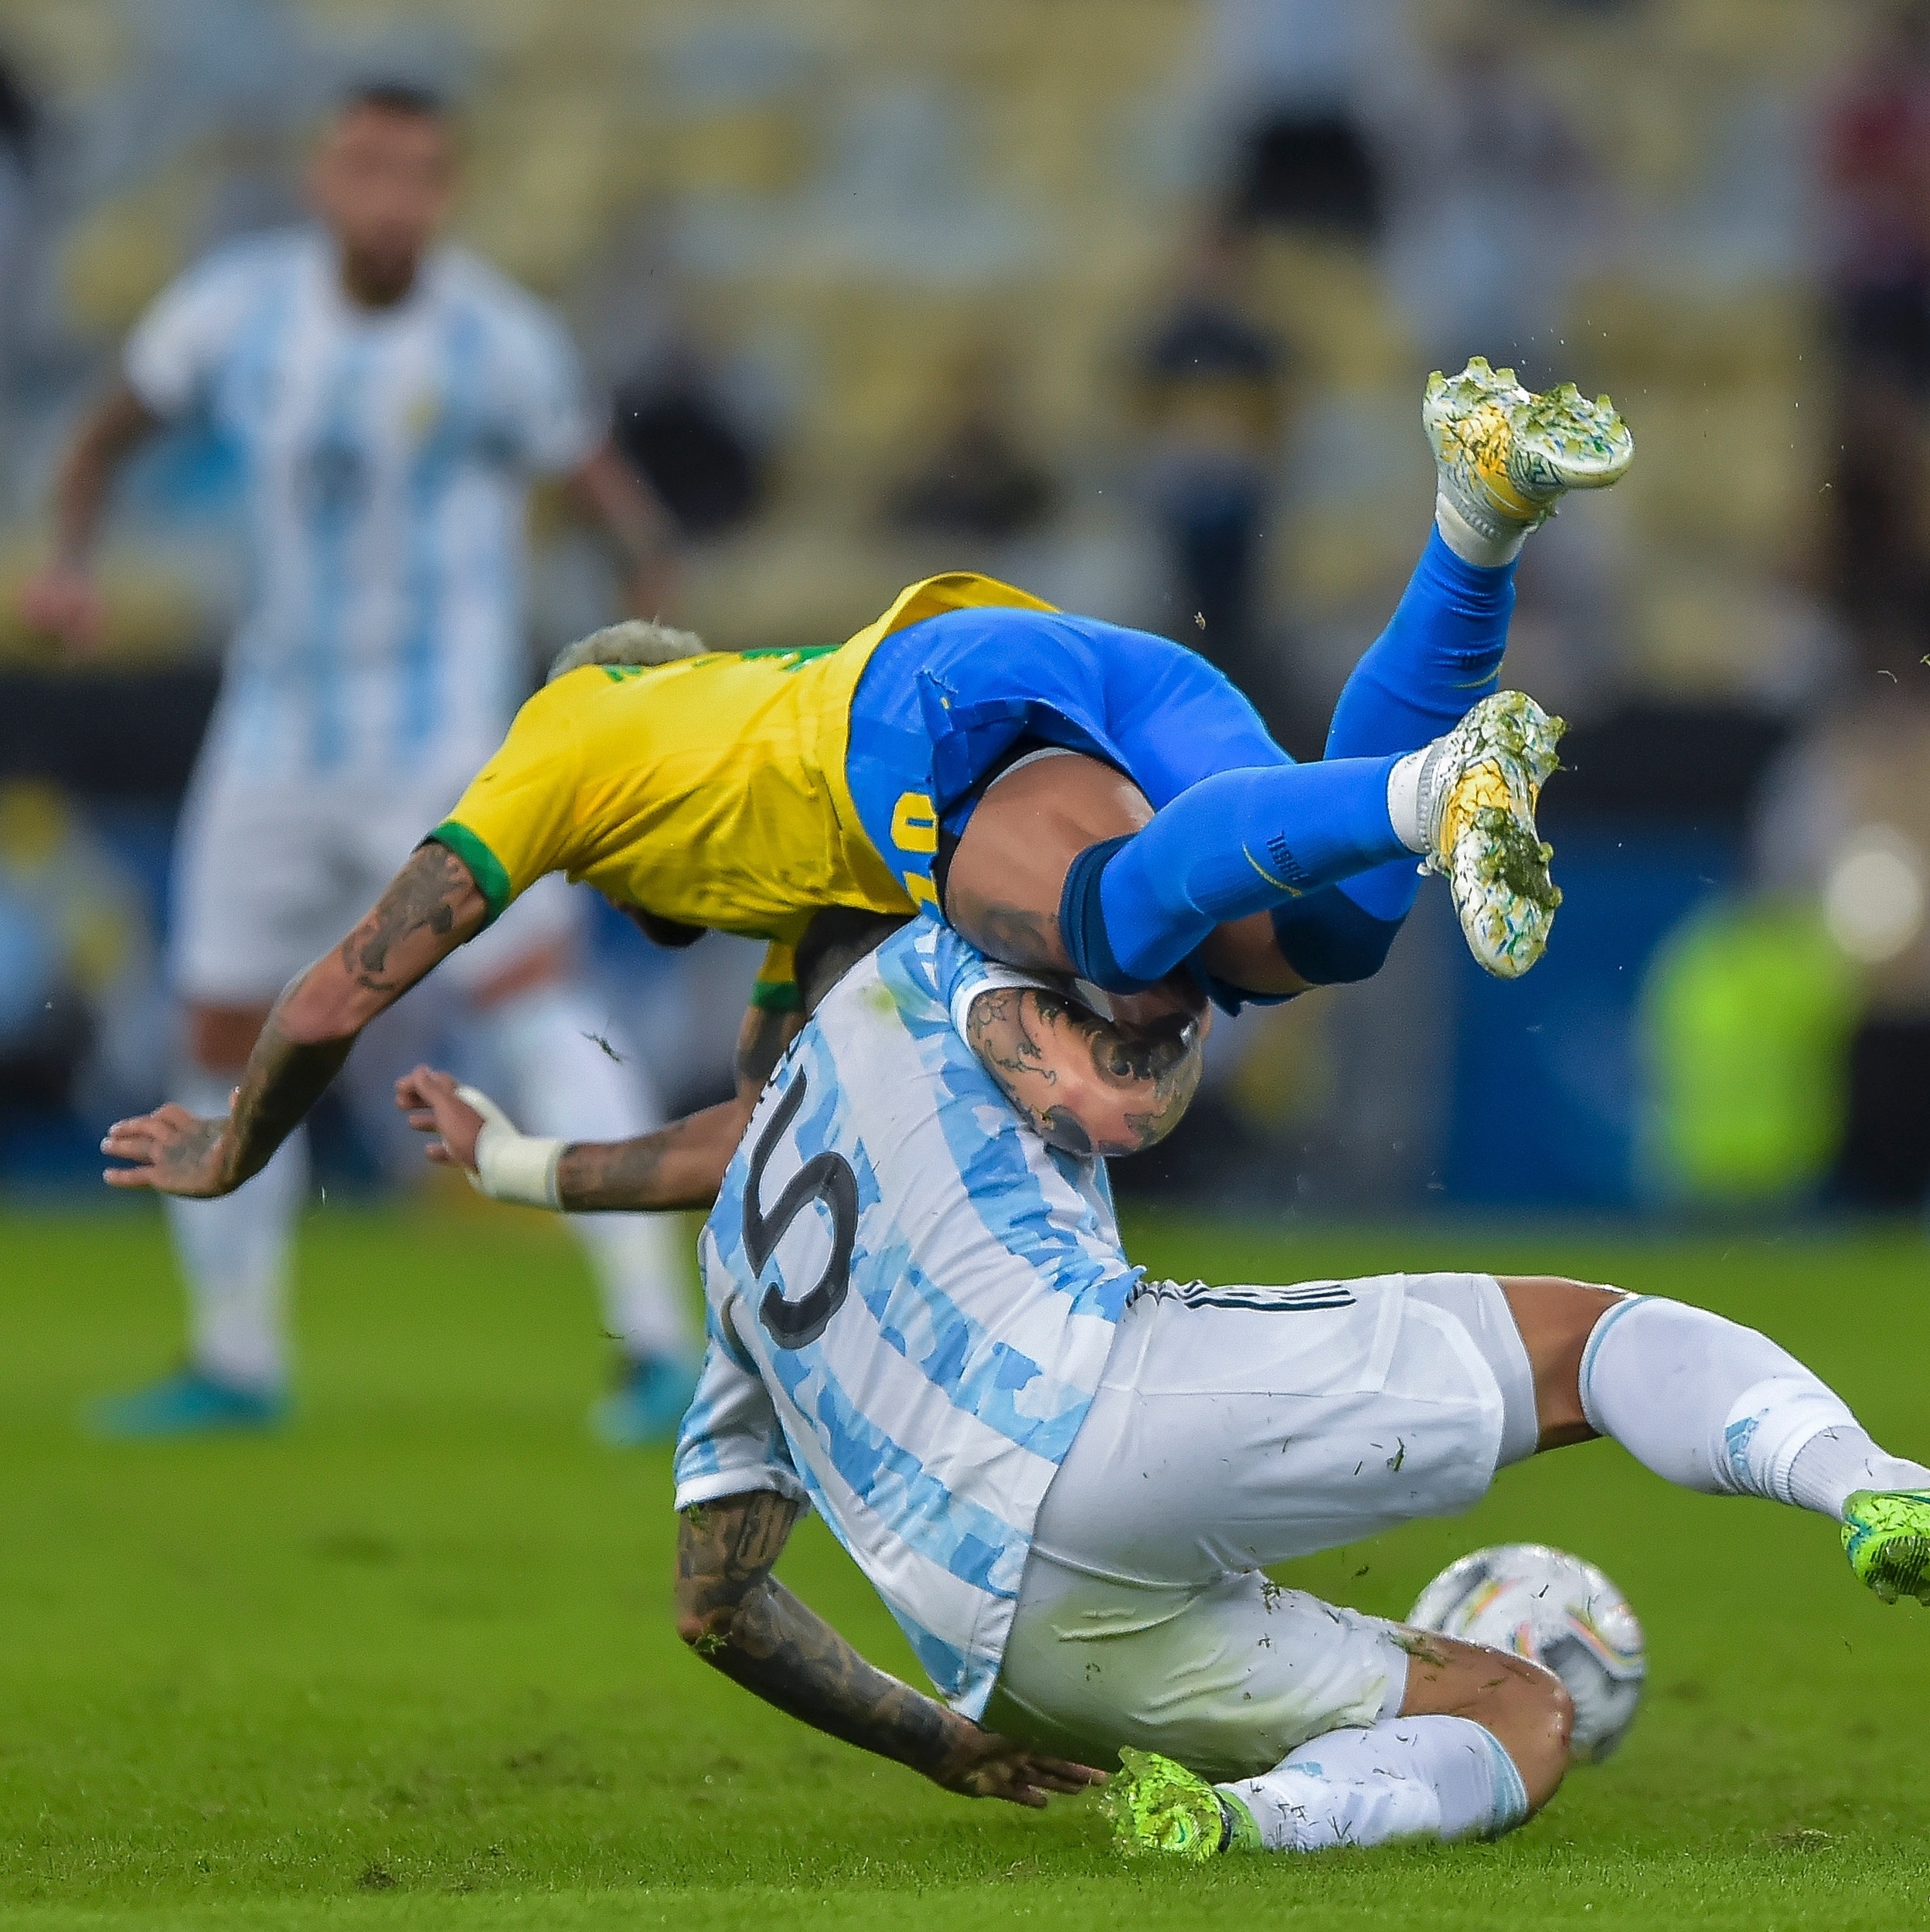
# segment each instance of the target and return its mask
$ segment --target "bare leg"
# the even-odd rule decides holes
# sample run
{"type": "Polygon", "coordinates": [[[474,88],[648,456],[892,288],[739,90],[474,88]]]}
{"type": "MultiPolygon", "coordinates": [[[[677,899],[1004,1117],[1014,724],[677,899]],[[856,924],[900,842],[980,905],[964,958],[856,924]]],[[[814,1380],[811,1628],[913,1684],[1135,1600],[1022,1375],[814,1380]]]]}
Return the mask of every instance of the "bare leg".
{"type": "Polygon", "coordinates": [[[1597,1434],[1584,1414],[1580,1390],[1580,1372],[1584,1351],[1597,1323],[1610,1308],[1626,1298],[1622,1291],[1557,1277],[1500,1277],[1500,1284],[1530,1357],[1533,1372],[1539,1437],[1537,1448],[1544,1451],[1593,1439],[1597,1434]]]}
{"type": "MultiPolygon", "coordinates": [[[[177,1259],[189,1293],[190,1358],[195,1367],[226,1386],[262,1393],[279,1390],[287,1377],[284,1311],[293,1226],[307,1187],[306,1149],[298,1139],[231,1196],[216,1200],[169,1200],[167,1212],[177,1259]]],[[[187,1011],[189,1066],[181,1097],[193,1113],[216,1117],[223,1114],[268,1013],[267,1005],[199,1004],[187,1011]]]]}
{"type": "Polygon", "coordinates": [[[1059,930],[1058,913],[1067,871],[1077,855],[1096,842],[1138,832],[1153,815],[1149,801],[1129,780],[1098,760],[1073,754],[1028,765],[995,783],[977,806],[960,840],[947,878],[945,910],[951,923],[982,949],[1013,965],[1068,973],[1073,968],[1059,930]]]}
{"type": "Polygon", "coordinates": [[[1539,1810],[1553,1795],[1565,1775],[1574,1710],[1568,1693],[1558,1677],[1541,1665],[1524,1658],[1429,1633],[1411,1631],[1403,1639],[1409,1651],[1409,1675],[1401,1716],[1445,1715],[1468,1719],[1482,1726],[1500,1743],[1520,1774],[1531,1810],[1539,1810]]]}
{"type": "MultiPolygon", "coordinates": [[[[944,908],[949,921],[983,951],[1012,965],[1067,974],[1074,968],[1060,931],[1058,914],[1067,871],[1077,855],[1095,843],[1138,832],[1153,815],[1149,801],[1131,781],[1100,760],[1073,754],[1027,766],[996,781],[979,802],[963,833],[948,874],[944,908]]],[[[1190,975],[1181,969],[1146,994],[1112,996],[1113,1015],[1130,1024],[1149,1023],[1175,1012],[1198,1013],[1204,1003],[1190,975]]]]}

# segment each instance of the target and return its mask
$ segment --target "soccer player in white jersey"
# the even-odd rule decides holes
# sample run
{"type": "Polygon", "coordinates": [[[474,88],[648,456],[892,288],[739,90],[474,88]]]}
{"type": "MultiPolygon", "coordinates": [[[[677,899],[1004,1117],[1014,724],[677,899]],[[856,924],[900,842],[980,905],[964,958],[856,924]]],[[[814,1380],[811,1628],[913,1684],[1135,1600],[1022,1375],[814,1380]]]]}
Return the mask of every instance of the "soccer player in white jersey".
{"type": "MultiPolygon", "coordinates": [[[[520,594],[527,491],[535,477],[561,477],[615,540],[646,600],[667,563],[665,519],[585,409],[574,354],[560,326],[533,298],[473,257],[434,242],[455,186],[452,129],[433,95],[384,85],[353,94],[325,129],[309,173],[315,226],[237,240],[196,266],[157,301],[127,343],[120,382],[80,427],[58,483],[56,559],[26,592],[29,621],[84,649],[103,626],[88,562],[115,468],[159,425],[196,415],[236,447],[245,466],[251,589],[182,820],[175,866],[172,968],[186,1012],[187,1057],[178,1097],[198,1114],[219,1115],[277,992],[359,917],[495,747],[525,692],[520,594]]],[[[192,1309],[191,1356],[183,1372],[97,1411],[113,1433],[149,1434],[272,1423],[285,1409],[284,1281],[291,1227],[305,1187],[302,1148],[291,1142],[249,1185],[223,1201],[171,1200],[168,1208],[192,1309]]],[[[578,897],[558,879],[546,880],[456,964],[469,1011],[486,1011],[531,1116],[561,1122],[588,1105],[618,1137],[653,1124],[656,1107],[635,1064],[618,1066],[595,1042],[608,1018],[571,975],[578,897]]],[[[673,1224],[636,1216],[577,1225],[628,1364],[619,1390],[595,1412],[604,1433],[621,1440],[667,1433],[686,1400],[696,1356],[673,1224]]]]}
{"type": "MultiPolygon", "coordinates": [[[[1099,1150],[1139,1145],[1179,1116],[1197,1081],[1196,1036],[1110,1026],[1050,983],[990,964],[951,930],[921,920],[888,940],[829,992],[765,1088],[703,1237],[710,1349],[677,1454],[679,1622],[697,1654],[780,1709],[964,1792],[1036,1804],[1125,1763],[1108,1798],[1123,1849],[1193,1856],[1501,1834],[1547,1801],[1565,1772],[1571,1707],[1558,1679],[1527,1661],[1397,1626],[1271,1583],[1261,1567],[1471,1505],[1506,1464],[1598,1434],[1613,1437],[1658,1475],[1694,1489],[1803,1506],[1840,1523],[1854,1573],[1881,1595],[1930,1597],[1930,1468],[1885,1454],[1832,1390],[1768,1338],[1690,1305],[1562,1280],[1447,1274],[1235,1287],[1148,1281],[1122,1251],[1099,1150]],[[816,1507],[883,1598],[945,1700],[938,1702],[875,1670],[771,1576],[797,1516],[816,1507]]],[[[479,1121],[444,1077],[417,1073],[407,1090],[446,1157],[473,1163],[479,1121]]]]}

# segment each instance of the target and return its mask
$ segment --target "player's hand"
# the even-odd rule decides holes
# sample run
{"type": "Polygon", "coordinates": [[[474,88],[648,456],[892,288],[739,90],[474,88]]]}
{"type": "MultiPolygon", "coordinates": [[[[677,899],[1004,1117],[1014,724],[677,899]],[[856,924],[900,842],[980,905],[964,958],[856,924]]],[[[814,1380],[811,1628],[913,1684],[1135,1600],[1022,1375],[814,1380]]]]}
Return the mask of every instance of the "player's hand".
{"type": "Polygon", "coordinates": [[[29,580],[19,593],[19,613],[29,631],[54,638],[77,655],[90,655],[98,647],[105,625],[104,602],[90,573],[71,564],[58,564],[49,567],[29,580]]]}
{"type": "Polygon", "coordinates": [[[1022,1745],[962,1719],[958,1722],[945,1760],[926,1774],[945,1788],[968,1797],[999,1798],[1035,1808],[1043,1808],[1051,1795],[1076,1793],[1105,1782],[1106,1774],[1096,1768],[1057,1758],[1022,1745]]]}
{"type": "Polygon", "coordinates": [[[111,1187],[143,1189],[190,1198],[208,1198],[230,1193],[236,1184],[228,1179],[227,1119],[203,1120],[177,1104],[168,1103],[148,1114],[115,1122],[100,1145],[104,1155],[132,1165],[104,1170],[104,1179],[111,1187]]]}
{"type": "Polygon", "coordinates": [[[396,1102],[407,1116],[410,1126],[433,1137],[424,1151],[434,1164],[461,1167],[473,1172],[477,1167],[476,1144],[485,1122],[482,1115],[459,1097],[457,1081],[451,1076],[421,1064],[397,1081],[396,1102]]]}

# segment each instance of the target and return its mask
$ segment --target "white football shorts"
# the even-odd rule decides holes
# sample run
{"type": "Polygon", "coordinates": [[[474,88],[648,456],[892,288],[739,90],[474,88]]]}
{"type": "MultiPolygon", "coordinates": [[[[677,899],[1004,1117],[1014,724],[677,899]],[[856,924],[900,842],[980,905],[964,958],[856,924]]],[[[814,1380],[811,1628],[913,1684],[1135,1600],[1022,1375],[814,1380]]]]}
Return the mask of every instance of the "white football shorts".
{"type": "MultiPolygon", "coordinates": [[[[178,994],[195,1004],[245,1006],[271,1002],[294,975],[341,940],[373,904],[419,842],[445,817],[461,787],[442,779],[375,788],[359,779],[331,785],[308,780],[278,784],[236,775],[219,757],[202,760],[184,804],[176,838],[169,951],[171,976],[178,994]]],[[[541,879],[439,970],[436,978],[458,992],[487,981],[527,954],[577,932],[583,910],[579,895],[558,875],[541,879]]]]}
{"type": "Polygon", "coordinates": [[[1043,1501],[987,1725],[1084,1762],[1109,1767],[1124,1744],[1159,1751],[1217,1781],[1258,1774],[1310,1736],[1396,1713],[1404,1695],[1407,1661],[1394,1624],[1272,1583],[1260,1567],[1362,1539],[1414,1518],[1459,1513],[1484,1494],[1497,1467],[1533,1451],[1536,1430],[1530,1364],[1498,1284],[1489,1276],[1440,1274],[1307,1283],[1289,1287],[1149,1284],[1127,1309],[1091,1410],[1043,1501]]]}

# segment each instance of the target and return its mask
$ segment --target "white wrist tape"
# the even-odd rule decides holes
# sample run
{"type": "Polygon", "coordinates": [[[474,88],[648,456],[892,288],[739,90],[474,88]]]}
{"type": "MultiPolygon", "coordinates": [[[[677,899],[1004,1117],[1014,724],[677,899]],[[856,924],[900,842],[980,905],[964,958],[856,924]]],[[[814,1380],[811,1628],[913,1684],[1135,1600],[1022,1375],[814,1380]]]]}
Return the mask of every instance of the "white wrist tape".
{"type": "Polygon", "coordinates": [[[458,1096],[482,1116],[484,1122],[476,1144],[477,1169],[468,1175],[472,1185],[489,1198],[505,1202],[560,1209],[557,1170],[566,1143],[560,1138],[522,1135],[499,1107],[482,1090],[462,1084],[457,1088],[458,1096]]]}

